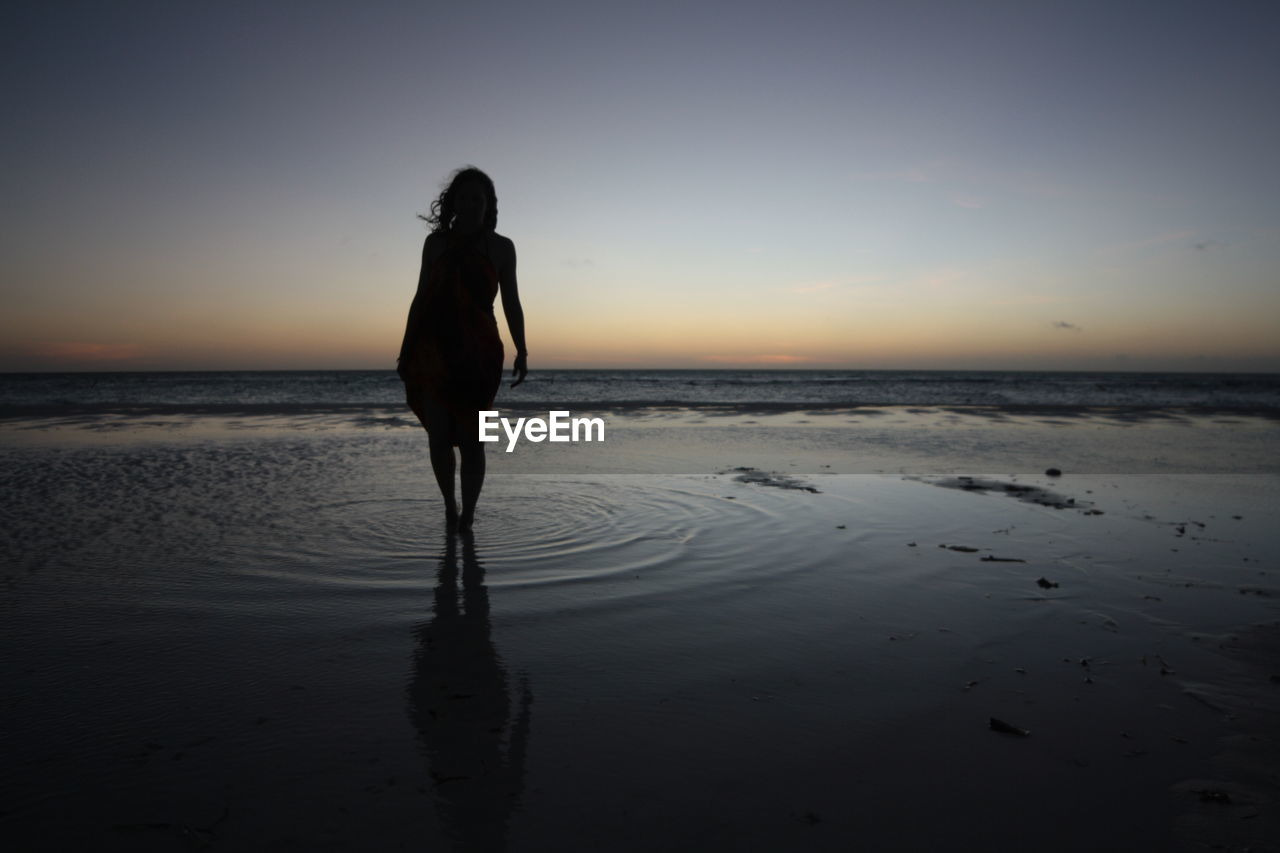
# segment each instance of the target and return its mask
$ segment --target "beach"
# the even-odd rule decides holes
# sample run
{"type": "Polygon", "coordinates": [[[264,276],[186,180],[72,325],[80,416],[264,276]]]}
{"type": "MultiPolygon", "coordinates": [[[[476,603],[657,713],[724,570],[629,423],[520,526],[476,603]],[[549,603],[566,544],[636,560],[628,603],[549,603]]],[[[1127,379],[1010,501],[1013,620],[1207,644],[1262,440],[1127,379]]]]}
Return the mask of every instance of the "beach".
{"type": "Polygon", "coordinates": [[[0,357],[0,853],[429,851],[433,853],[1280,853],[1280,112],[1279,11],[1271,4],[1052,2],[497,3],[99,2],[7,4],[0,357]]]}
{"type": "Polygon", "coordinates": [[[7,535],[3,603],[5,768],[0,775],[0,832],[20,849],[891,850],[1276,850],[1280,628],[1276,575],[1280,429],[1269,415],[919,407],[608,410],[603,443],[492,448],[474,537],[446,535],[421,432],[393,409],[351,413],[164,413],[25,416],[0,423],[7,535]]]}

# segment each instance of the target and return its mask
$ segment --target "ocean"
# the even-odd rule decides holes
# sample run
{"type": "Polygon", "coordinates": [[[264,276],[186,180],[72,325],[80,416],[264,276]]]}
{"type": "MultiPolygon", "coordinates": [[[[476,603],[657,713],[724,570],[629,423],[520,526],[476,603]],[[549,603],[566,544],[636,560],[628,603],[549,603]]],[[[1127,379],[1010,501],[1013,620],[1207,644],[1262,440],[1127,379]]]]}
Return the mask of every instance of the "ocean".
{"type": "MultiPolygon", "coordinates": [[[[771,410],[911,406],[1176,409],[1205,412],[1280,413],[1280,374],[792,370],[537,370],[519,389],[503,384],[495,405],[504,409],[626,410],[659,407],[771,410]]],[[[0,374],[0,418],[102,412],[159,413],[236,411],[269,414],[353,411],[404,407],[402,384],[392,370],[260,371],[0,374]]]]}
{"type": "Polygon", "coordinates": [[[390,371],[45,374],[0,376],[0,677],[7,689],[0,707],[0,835],[25,850],[655,850],[1094,849],[1174,849],[1178,837],[1242,848],[1213,827],[1266,834],[1276,786],[1250,768],[1275,765],[1276,511],[1280,503],[1280,377],[1160,374],[541,370],[495,404],[519,417],[553,409],[601,413],[603,442],[491,446],[473,536],[448,532],[424,436],[390,371]],[[1200,808],[1220,822],[1204,831],[1175,822],[1200,808]],[[1205,802],[1201,791],[1228,791],[1232,803],[1205,802]]]}
{"type": "MultiPolygon", "coordinates": [[[[955,474],[1068,469],[1078,473],[1262,473],[1280,470],[1274,449],[1280,437],[1280,375],[1244,374],[772,370],[538,370],[517,389],[505,380],[494,403],[502,418],[545,418],[553,411],[603,419],[603,442],[509,444],[495,423],[491,456],[498,472],[540,474],[712,474],[767,459],[793,473],[955,474]]],[[[421,427],[403,401],[403,386],[393,371],[379,370],[0,374],[0,458],[41,446],[176,442],[218,450],[228,442],[250,437],[309,442],[309,448],[356,458],[369,453],[371,443],[401,454],[425,450],[421,427]]]]}

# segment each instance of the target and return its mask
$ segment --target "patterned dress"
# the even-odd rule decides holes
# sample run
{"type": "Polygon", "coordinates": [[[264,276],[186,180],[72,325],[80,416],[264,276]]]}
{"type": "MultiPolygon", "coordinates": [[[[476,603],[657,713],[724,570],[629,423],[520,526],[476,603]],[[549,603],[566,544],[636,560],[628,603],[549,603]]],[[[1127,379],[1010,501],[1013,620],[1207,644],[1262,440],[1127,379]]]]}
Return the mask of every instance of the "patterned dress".
{"type": "Polygon", "coordinates": [[[428,421],[425,403],[441,407],[455,417],[458,429],[453,438],[475,429],[478,411],[492,408],[503,370],[504,352],[492,306],[499,289],[497,272],[486,251],[488,234],[466,239],[445,231],[446,247],[432,265],[411,343],[402,370],[408,404],[426,428],[428,421]]]}

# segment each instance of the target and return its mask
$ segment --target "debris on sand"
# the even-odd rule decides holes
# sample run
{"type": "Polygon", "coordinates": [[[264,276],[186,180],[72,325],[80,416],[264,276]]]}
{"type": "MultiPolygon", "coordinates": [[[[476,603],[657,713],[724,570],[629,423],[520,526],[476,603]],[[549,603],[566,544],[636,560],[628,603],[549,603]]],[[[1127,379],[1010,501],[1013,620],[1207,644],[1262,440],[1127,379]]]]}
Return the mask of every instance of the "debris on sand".
{"type": "Polygon", "coordinates": [[[993,730],[998,732],[1022,737],[1026,737],[1030,735],[1030,731],[993,717],[989,719],[989,727],[993,730]]]}
{"type": "Polygon", "coordinates": [[[737,473],[735,480],[739,482],[750,484],[818,493],[818,489],[801,481],[781,474],[764,472],[750,467],[737,467],[732,470],[737,473]]]}
{"type": "Polygon", "coordinates": [[[1057,509],[1076,509],[1086,513],[1092,506],[1088,501],[1080,501],[1040,487],[1004,481],[966,476],[960,476],[938,479],[919,479],[937,486],[972,492],[1004,494],[1025,502],[1057,509]]]}

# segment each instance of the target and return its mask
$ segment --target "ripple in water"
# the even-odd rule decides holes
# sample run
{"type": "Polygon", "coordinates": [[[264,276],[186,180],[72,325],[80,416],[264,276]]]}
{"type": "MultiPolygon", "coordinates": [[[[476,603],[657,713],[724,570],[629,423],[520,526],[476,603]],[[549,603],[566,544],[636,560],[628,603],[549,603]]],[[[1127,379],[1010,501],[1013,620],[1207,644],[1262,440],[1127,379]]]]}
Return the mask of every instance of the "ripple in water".
{"type": "MultiPolygon", "coordinates": [[[[486,483],[475,534],[475,547],[490,586],[524,587],[587,583],[626,576],[642,576],[686,585],[709,582],[731,570],[738,579],[752,572],[779,572],[783,561],[768,559],[773,550],[781,556],[795,540],[795,502],[813,500],[809,495],[752,487],[717,479],[622,475],[594,478],[541,477],[531,475],[486,483]]],[[[420,585],[428,582],[445,549],[438,499],[369,497],[321,504],[262,520],[271,534],[268,546],[257,545],[258,566],[248,573],[323,584],[420,585]]]]}

